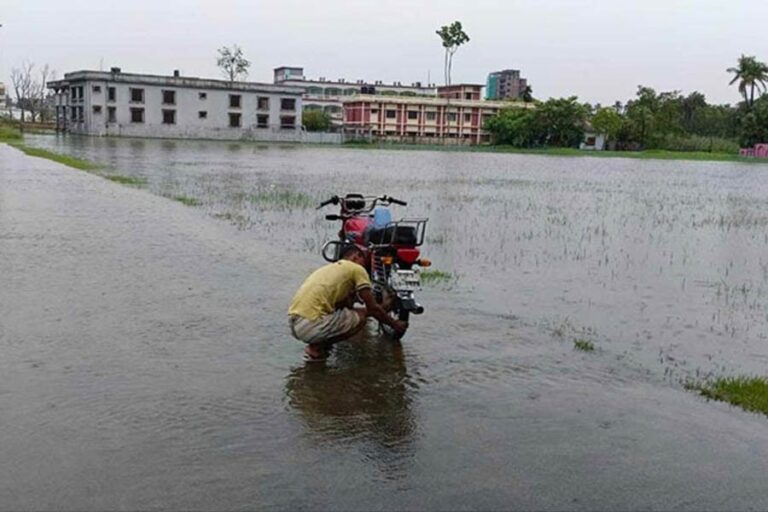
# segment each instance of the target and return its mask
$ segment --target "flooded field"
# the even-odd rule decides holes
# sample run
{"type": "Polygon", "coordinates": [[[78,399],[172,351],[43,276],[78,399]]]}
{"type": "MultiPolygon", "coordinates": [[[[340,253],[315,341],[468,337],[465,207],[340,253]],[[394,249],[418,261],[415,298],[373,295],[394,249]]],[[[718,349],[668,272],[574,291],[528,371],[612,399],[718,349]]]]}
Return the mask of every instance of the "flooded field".
{"type": "MultiPolygon", "coordinates": [[[[88,259],[117,249],[128,251],[132,265],[89,269],[90,287],[74,279],[49,290],[67,296],[75,288],[86,294],[114,277],[125,288],[103,288],[114,313],[98,333],[121,332],[121,350],[112,343],[90,346],[94,328],[77,313],[65,323],[74,346],[55,342],[58,325],[46,319],[27,337],[25,323],[42,300],[18,273],[13,256],[0,263],[0,305],[17,309],[0,333],[12,349],[4,367],[18,377],[0,402],[15,409],[33,400],[56,404],[57,411],[26,406],[46,428],[35,437],[60,456],[49,459],[45,449],[1,449],[0,476],[21,467],[22,473],[0,484],[0,502],[13,508],[356,509],[735,509],[766,508],[764,465],[768,451],[768,418],[707,401],[683,389],[681,381],[715,376],[764,374],[768,356],[768,166],[695,162],[548,157],[454,152],[364,150],[207,142],[38,137],[27,143],[105,164],[104,173],[146,183],[141,189],[103,181],[99,207],[87,207],[89,194],[79,192],[57,204],[63,215],[70,209],[120,229],[127,237],[101,249],[99,233],[88,232],[88,259]],[[409,201],[393,215],[429,217],[424,253],[446,277],[427,284],[420,297],[427,313],[414,319],[402,347],[380,338],[373,327],[358,343],[341,344],[327,364],[305,366],[284,322],[287,302],[305,275],[322,262],[318,249],[339,227],[313,208],[322,198],[348,192],[391,195],[409,201]],[[11,365],[46,359],[47,378],[11,365]],[[70,349],[88,353],[87,372],[71,372],[80,366],[70,349]],[[13,300],[12,284],[27,288],[27,302],[13,300]],[[24,495],[43,485],[36,499],[24,495]],[[139,367],[147,372],[109,372],[139,367]]],[[[18,442],[39,423],[15,416],[0,444],[18,442]]],[[[8,245],[13,226],[0,216],[0,244],[8,245]]],[[[23,177],[43,187],[47,173],[23,177]]],[[[67,317],[66,298],[50,308],[67,317]]]]}

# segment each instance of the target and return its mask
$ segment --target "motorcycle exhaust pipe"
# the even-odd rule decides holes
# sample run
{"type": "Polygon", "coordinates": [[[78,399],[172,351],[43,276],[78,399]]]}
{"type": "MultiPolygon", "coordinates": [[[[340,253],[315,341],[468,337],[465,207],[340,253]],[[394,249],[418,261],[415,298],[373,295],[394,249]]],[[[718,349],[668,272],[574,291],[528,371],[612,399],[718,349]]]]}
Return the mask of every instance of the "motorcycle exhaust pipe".
{"type": "Polygon", "coordinates": [[[416,315],[420,315],[424,312],[424,308],[420,305],[412,298],[408,298],[404,299],[401,299],[401,308],[416,315]]]}

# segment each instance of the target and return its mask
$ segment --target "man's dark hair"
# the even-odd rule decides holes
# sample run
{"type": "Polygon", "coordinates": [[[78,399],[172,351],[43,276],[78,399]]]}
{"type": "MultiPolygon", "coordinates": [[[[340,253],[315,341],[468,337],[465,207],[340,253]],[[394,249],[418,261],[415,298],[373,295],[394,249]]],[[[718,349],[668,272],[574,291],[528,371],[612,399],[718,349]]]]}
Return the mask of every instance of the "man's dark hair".
{"type": "Polygon", "coordinates": [[[364,254],[363,250],[355,244],[345,244],[341,246],[339,254],[341,258],[346,258],[351,255],[357,253],[361,255],[365,255],[364,254]]]}

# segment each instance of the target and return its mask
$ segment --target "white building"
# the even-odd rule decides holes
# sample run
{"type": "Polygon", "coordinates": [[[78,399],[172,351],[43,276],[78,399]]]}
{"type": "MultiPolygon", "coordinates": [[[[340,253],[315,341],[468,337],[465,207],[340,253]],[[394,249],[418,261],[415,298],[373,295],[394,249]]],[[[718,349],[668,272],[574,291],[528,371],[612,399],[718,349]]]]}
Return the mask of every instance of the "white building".
{"type": "Polygon", "coordinates": [[[586,131],[584,135],[584,140],[580,144],[579,148],[582,150],[588,150],[601,151],[605,149],[606,143],[606,138],[604,134],[594,132],[590,131],[586,131]]]}
{"type": "Polygon", "coordinates": [[[49,82],[47,86],[56,92],[56,117],[57,129],[77,134],[107,136],[275,141],[301,141],[302,88],[268,84],[183,77],[177,72],[170,76],[123,73],[118,67],[108,72],[94,71],[78,71],[66,74],[62,80],[49,82]]]}

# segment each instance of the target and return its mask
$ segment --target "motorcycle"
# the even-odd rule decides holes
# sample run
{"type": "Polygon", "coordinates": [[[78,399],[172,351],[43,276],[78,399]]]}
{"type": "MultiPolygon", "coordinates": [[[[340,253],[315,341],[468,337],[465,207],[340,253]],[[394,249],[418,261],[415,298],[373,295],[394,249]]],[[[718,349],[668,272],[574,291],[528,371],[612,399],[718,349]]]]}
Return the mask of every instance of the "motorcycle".
{"type": "MultiPolygon", "coordinates": [[[[381,304],[387,302],[391,304],[390,314],[402,321],[408,321],[411,314],[420,315],[425,310],[416,300],[415,294],[421,287],[420,267],[428,267],[432,262],[422,257],[419,247],[423,244],[427,218],[404,219],[393,221],[389,208],[392,204],[407,206],[406,202],[386,195],[378,196],[366,196],[359,194],[348,194],[342,197],[334,196],[320,204],[317,209],[333,204],[340,207],[339,213],[326,215],[326,220],[341,221],[339,239],[326,242],[322,249],[322,256],[326,261],[333,262],[338,261],[341,247],[352,242],[362,249],[368,262],[368,270],[376,300],[381,304]]],[[[385,330],[390,329],[382,325],[385,330]]]]}

